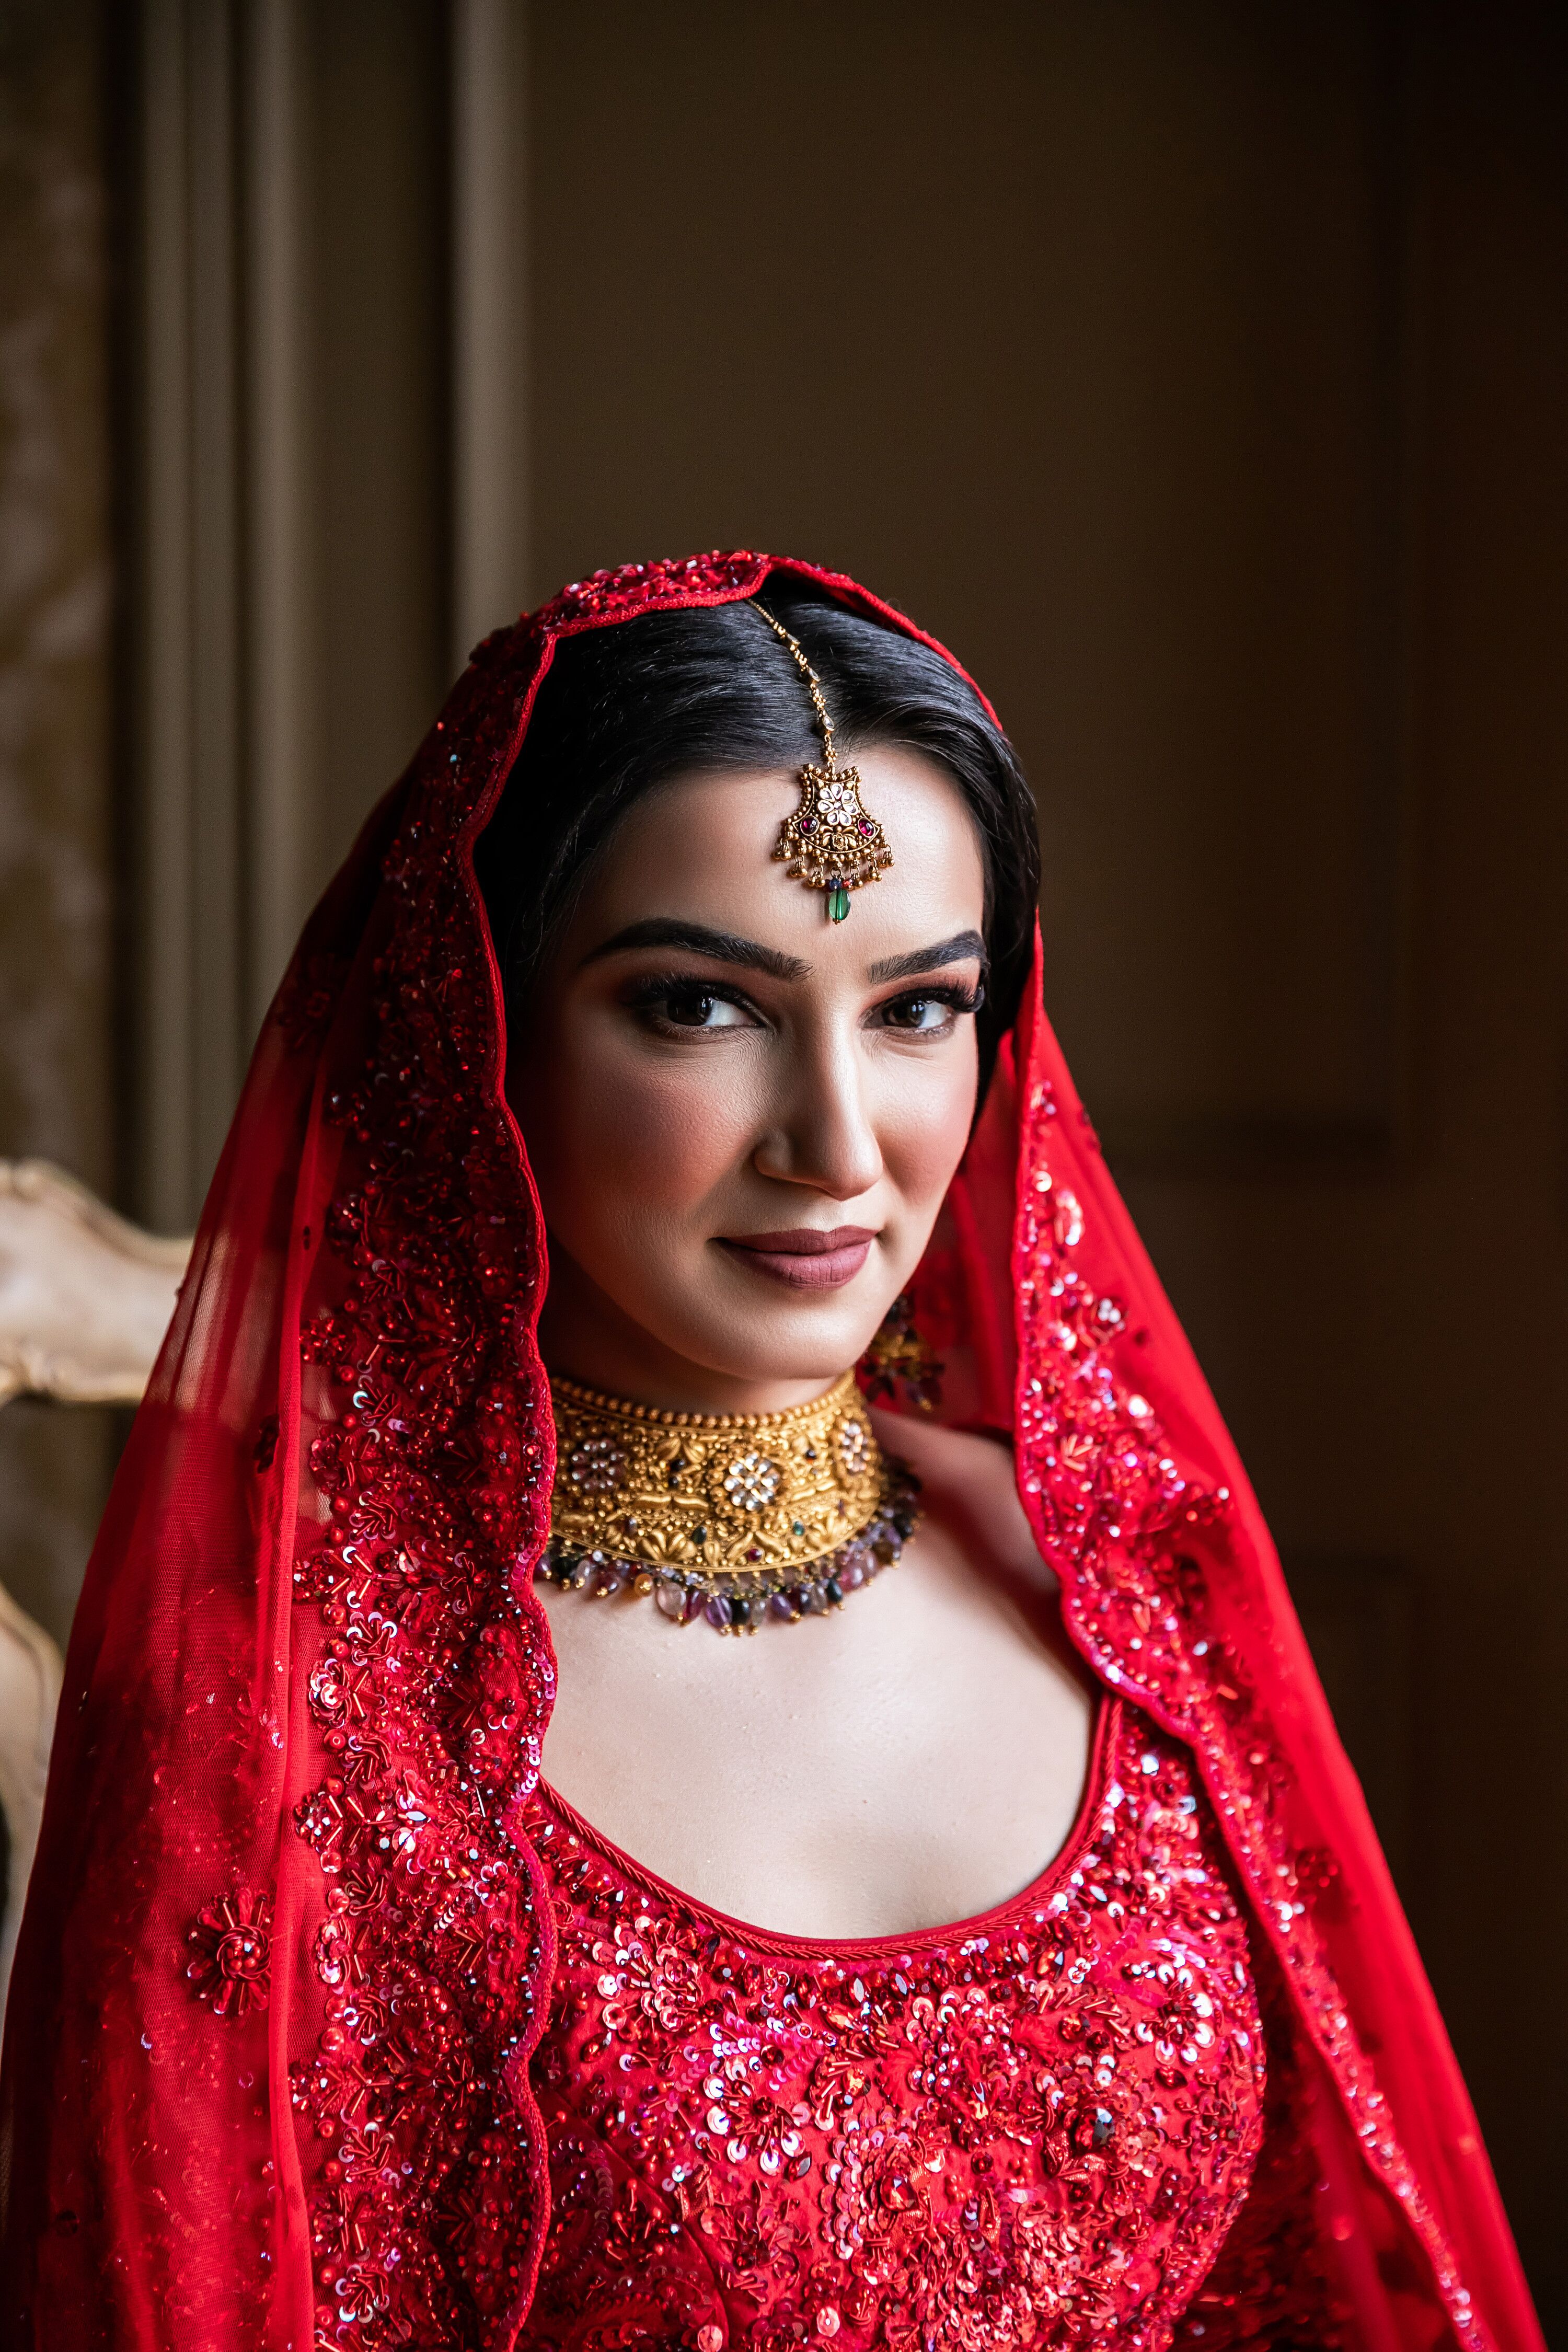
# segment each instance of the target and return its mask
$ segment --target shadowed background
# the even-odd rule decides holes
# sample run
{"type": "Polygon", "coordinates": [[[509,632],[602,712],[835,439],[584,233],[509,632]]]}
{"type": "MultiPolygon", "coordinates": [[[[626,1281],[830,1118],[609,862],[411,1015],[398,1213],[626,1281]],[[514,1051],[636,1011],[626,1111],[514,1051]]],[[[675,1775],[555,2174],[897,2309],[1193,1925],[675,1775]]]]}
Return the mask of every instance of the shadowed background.
{"type": "MultiPolygon", "coordinates": [[[[518,0],[8,0],[0,27],[0,1153],[45,1152],[159,1230],[193,1220],[259,1021],[305,908],[423,730],[472,638],[595,564],[735,543],[805,553],[865,579],[951,643],[996,700],[1039,793],[1050,1006],[1117,1171],[1258,1482],[1473,2087],[1548,2325],[1568,2342],[1562,2210],[1564,1626],[1560,1353],[1567,1216],[1563,625],[1568,615],[1568,26],[1545,5],[1030,0],[536,5],[518,0]]],[[[0,1415],[0,1576],[63,1639],[120,1433],[112,1413],[19,1403],[0,1415]]]]}

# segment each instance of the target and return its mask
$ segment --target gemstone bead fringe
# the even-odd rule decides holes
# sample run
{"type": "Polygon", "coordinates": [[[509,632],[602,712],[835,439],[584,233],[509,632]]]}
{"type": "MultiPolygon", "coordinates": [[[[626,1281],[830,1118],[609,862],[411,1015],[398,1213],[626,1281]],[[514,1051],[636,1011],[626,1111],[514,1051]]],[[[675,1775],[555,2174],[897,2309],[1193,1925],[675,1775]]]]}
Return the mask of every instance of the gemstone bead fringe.
{"type": "Polygon", "coordinates": [[[753,1633],[767,1620],[794,1623],[809,1615],[825,1615],[896,1561],[921,1518],[920,1482],[905,1465],[889,1461],[882,1500],[873,1519],[837,1549],[816,1560],[781,1572],[761,1571],[713,1576],[694,1570],[661,1569],[600,1549],[584,1550],[552,1535],[535,1570],[536,1580],[584,1592],[592,1599],[652,1594],[659,1610],[675,1623],[689,1623],[699,1616],[721,1633],[753,1633]]]}

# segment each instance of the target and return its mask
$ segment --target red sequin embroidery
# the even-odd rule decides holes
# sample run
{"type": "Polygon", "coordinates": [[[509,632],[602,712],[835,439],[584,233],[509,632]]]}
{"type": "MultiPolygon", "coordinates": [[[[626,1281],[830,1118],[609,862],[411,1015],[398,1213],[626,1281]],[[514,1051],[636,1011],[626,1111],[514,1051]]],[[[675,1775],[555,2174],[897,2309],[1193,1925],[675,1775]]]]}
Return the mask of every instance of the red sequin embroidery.
{"type": "Polygon", "coordinates": [[[1244,1930],[1223,1864],[1223,1845],[1184,1752],[1128,1706],[1111,1704],[1080,1828],[1043,1880],[983,1920],[903,1939],[837,1947],[765,1936],[715,1918],[637,1871],[542,1790],[527,1819],[555,1889],[560,1954],[554,2011],[534,2069],[551,2142],[553,2217],[527,2344],[787,2347],[816,2342],[910,2352],[1016,2345],[1162,2347],[1207,2271],[1247,2188],[1261,2136],[1265,2055],[1244,1930]]]}

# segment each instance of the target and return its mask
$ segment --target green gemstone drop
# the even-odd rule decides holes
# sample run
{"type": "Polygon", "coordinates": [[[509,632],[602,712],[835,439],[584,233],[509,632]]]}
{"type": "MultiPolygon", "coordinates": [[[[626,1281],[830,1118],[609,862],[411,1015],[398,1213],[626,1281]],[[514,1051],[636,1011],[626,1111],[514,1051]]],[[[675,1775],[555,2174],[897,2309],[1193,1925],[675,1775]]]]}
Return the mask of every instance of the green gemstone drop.
{"type": "Polygon", "coordinates": [[[836,923],[846,919],[850,909],[849,890],[840,886],[830,888],[826,894],[826,912],[829,919],[836,923]]]}

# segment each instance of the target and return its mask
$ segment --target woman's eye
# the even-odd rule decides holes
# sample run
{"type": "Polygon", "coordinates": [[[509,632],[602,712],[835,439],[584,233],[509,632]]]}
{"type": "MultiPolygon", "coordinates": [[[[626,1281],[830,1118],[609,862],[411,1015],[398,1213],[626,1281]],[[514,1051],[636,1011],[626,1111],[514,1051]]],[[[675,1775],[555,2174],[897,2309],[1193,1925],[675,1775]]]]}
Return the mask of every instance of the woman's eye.
{"type": "Polygon", "coordinates": [[[913,995],[895,1000],[882,1009],[882,1017],[886,1024],[910,1034],[937,1034],[952,1026],[957,1012],[973,1009],[967,1000],[961,1003],[949,996],[913,995]]]}
{"type": "Polygon", "coordinates": [[[658,1006],[668,1022],[679,1027],[707,1030],[749,1025],[747,1014],[731,1001],[699,985],[665,991],[658,1006]]]}

